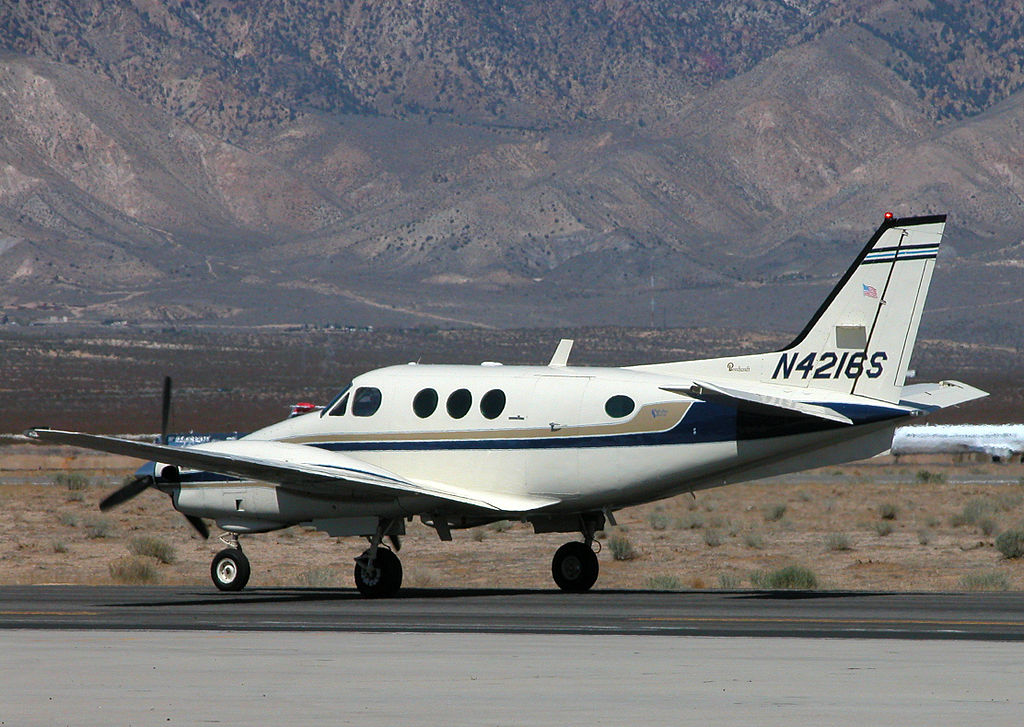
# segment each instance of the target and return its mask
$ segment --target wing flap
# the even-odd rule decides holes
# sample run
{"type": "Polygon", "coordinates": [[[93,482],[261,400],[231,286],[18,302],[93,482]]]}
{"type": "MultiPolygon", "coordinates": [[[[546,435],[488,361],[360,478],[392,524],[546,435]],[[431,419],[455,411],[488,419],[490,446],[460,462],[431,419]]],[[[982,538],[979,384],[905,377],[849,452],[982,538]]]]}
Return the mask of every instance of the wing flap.
{"type": "Polygon", "coordinates": [[[413,495],[432,497],[446,502],[505,512],[521,512],[538,509],[557,502],[548,498],[471,490],[435,483],[416,482],[348,456],[306,445],[254,440],[217,441],[186,448],[139,442],[107,436],[47,429],[35,429],[25,432],[27,436],[42,442],[71,445],[188,468],[255,480],[270,482],[320,495],[346,496],[361,499],[377,499],[413,495]]]}

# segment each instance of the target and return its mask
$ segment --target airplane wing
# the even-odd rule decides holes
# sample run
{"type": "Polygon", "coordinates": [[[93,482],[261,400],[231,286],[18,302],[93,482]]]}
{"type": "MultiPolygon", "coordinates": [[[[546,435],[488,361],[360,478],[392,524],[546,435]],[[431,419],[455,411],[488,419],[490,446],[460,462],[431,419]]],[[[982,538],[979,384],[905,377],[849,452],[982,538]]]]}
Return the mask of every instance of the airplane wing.
{"type": "Polygon", "coordinates": [[[538,509],[558,502],[550,498],[457,488],[441,483],[416,482],[343,454],[306,445],[254,440],[217,441],[186,448],[139,442],[107,436],[38,428],[27,431],[26,436],[42,442],[71,445],[188,468],[272,483],[322,496],[368,500],[414,495],[430,497],[451,503],[504,512],[523,512],[538,509]]]}
{"type": "Polygon", "coordinates": [[[687,387],[660,387],[665,391],[694,397],[706,401],[726,404],[741,410],[757,413],[799,415],[847,424],[854,424],[850,418],[828,407],[746,390],[742,390],[702,381],[694,381],[692,385],[687,387]]]}

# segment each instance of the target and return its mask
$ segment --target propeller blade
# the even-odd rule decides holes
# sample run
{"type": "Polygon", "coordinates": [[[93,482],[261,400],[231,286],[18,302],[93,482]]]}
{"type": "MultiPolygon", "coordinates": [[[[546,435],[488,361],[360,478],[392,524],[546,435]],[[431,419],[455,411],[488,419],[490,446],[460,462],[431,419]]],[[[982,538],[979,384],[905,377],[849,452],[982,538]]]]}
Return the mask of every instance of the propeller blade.
{"type": "Polygon", "coordinates": [[[165,376],[163,387],[161,418],[161,431],[160,444],[167,444],[167,438],[171,401],[171,395],[172,381],[170,376],[165,376]]]}
{"type": "Polygon", "coordinates": [[[149,475],[143,475],[134,479],[109,495],[101,501],[99,507],[101,511],[106,512],[135,497],[149,487],[153,485],[155,481],[153,477],[149,475]]]}
{"type": "Polygon", "coordinates": [[[207,539],[209,536],[209,530],[204,521],[199,517],[191,515],[183,515],[191,525],[203,539],[207,539]]]}

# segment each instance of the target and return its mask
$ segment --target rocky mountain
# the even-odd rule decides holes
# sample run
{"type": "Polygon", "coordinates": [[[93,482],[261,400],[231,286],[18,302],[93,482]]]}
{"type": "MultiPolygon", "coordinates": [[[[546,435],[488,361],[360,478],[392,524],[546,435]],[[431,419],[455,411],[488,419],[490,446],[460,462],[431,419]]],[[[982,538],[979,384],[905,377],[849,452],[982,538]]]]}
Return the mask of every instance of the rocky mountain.
{"type": "Polygon", "coordinates": [[[174,0],[14,1],[0,5],[0,219],[0,304],[9,320],[71,319],[252,325],[290,322],[425,325],[701,324],[796,330],[869,235],[882,214],[951,213],[933,292],[944,314],[924,321],[928,336],[1024,347],[1019,284],[1024,261],[1024,156],[1022,147],[1024,11],[1017,2],[771,0],[595,2],[263,2],[174,0]]]}

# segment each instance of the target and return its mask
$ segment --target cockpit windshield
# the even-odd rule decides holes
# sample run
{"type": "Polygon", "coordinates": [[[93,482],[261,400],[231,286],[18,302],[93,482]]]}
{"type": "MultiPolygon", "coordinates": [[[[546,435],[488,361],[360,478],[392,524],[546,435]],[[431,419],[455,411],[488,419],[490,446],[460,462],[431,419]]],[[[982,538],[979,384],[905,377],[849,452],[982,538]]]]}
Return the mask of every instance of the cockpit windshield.
{"type": "Polygon", "coordinates": [[[337,395],[321,412],[321,417],[328,413],[332,416],[344,415],[347,403],[347,395],[353,384],[349,383],[337,395]]]}

